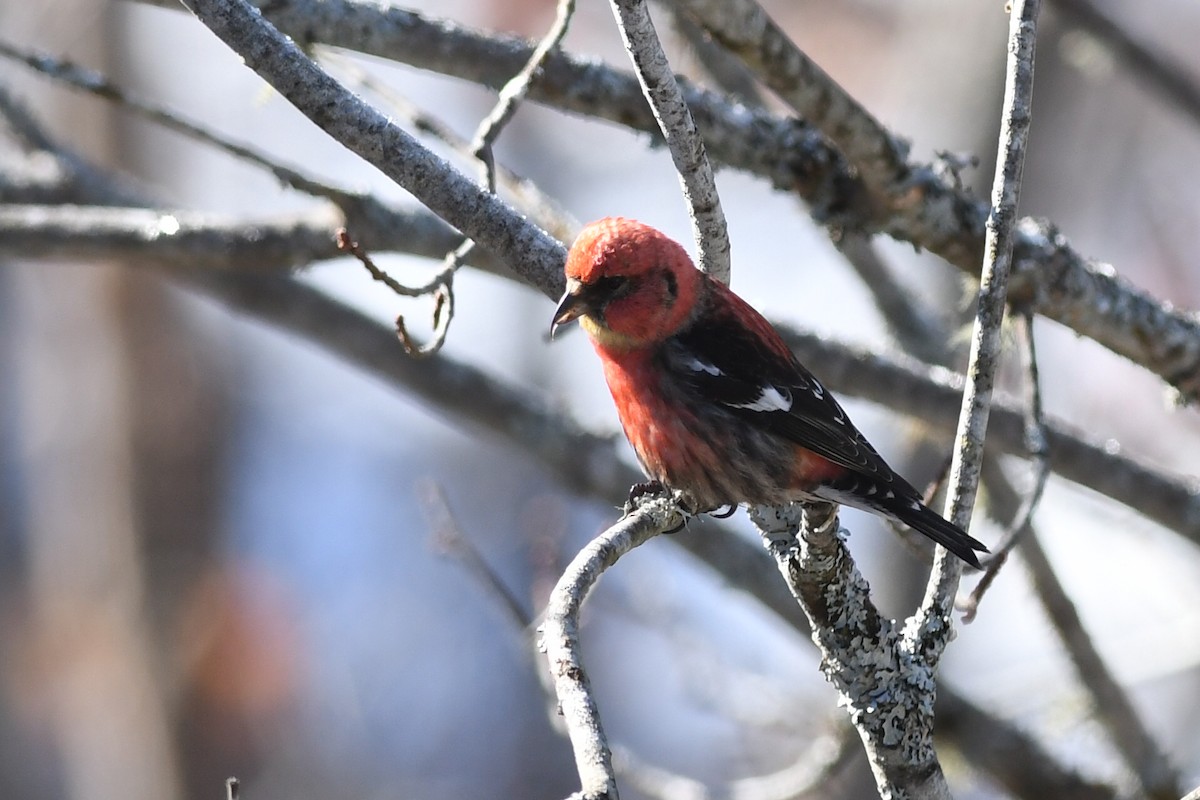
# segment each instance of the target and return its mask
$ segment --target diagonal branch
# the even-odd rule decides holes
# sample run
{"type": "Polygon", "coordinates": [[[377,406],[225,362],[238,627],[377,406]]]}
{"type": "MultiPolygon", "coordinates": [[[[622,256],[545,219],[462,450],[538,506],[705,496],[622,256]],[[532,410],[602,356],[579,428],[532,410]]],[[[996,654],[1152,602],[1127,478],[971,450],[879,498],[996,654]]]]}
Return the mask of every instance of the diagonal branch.
{"type": "Polygon", "coordinates": [[[482,189],[331,77],[243,0],[188,0],[192,11],[254,70],[329,135],[373,165],[470,238],[488,248],[531,284],[551,289],[546,293],[552,296],[560,292],[565,251],[562,244],[531,223],[495,195],[482,189]]]}
{"type": "Polygon", "coordinates": [[[611,0],[622,39],[635,67],[636,74],[668,146],[688,209],[698,250],[698,267],[727,285],[731,276],[730,247],[725,219],[706,150],[690,111],[683,98],[651,20],[646,0],[611,0]]]}

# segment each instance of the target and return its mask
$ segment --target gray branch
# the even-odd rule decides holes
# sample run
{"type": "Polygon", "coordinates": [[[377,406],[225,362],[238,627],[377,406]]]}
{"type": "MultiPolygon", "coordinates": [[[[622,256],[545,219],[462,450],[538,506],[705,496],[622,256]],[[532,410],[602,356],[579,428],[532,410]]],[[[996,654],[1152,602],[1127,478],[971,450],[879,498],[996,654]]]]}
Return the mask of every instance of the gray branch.
{"type": "MultiPolygon", "coordinates": [[[[986,242],[968,369],[969,378],[964,391],[951,467],[945,517],[965,530],[970,523],[983,462],[984,444],[991,408],[995,373],[1002,353],[1001,329],[1007,304],[1007,285],[1012,256],[1012,230],[1016,216],[1025,151],[1031,117],[1035,51],[1039,0],[1016,0],[1011,4],[1008,54],[1000,136],[1000,148],[992,195],[993,210],[988,220],[986,242]]],[[[961,561],[939,547],[925,597],[913,621],[923,642],[926,657],[935,665],[951,634],[951,616],[961,572],[961,561]]]]}
{"type": "Polygon", "coordinates": [[[680,180],[682,192],[687,204],[698,252],[699,267],[727,285],[731,277],[730,246],[725,219],[704,144],[661,45],[650,16],[646,0],[611,0],[622,39],[635,67],[636,74],[664,137],[680,180]]]}
{"type": "Polygon", "coordinates": [[[837,691],[863,741],[881,797],[950,798],[949,791],[935,753],[932,739],[934,684],[933,668],[913,650],[916,641],[879,613],[871,600],[869,587],[855,565],[843,541],[845,531],[839,528],[836,505],[812,504],[802,510],[797,504],[787,509],[751,508],[751,515],[788,586],[810,621],[813,640],[821,652],[823,673],[837,691]]]}
{"type": "Polygon", "coordinates": [[[545,652],[581,780],[582,792],[574,796],[583,800],[617,800],[618,795],[610,748],[603,731],[580,651],[579,638],[579,615],[583,602],[604,571],[630,550],[679,523],[681,518],[677,507],[669,498],[661,497],[646,502],[595,539],[577,555],[564,572],[550,596],[544,621],[540,628],[542,636],[541,645],[545,652]]]}

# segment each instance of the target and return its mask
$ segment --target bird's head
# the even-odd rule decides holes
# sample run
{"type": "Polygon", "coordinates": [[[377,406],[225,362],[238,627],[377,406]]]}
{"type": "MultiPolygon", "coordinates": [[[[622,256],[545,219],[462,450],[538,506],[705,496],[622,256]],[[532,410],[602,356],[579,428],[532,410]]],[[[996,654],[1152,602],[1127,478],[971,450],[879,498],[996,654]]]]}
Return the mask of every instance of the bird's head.
{"type": "Polygon", "coordinates": [[[690,319],[702,287],[703,276],[680,245],[656,229],[632,220],[621,218],[606,218],[586,225],[570,249],[565,266],[567,289],[556,309],[551,328],[552,336],[559,326],[576,319],[598,345],[615,350],[629,350],[662,341],[677,332],[690,319]]]}

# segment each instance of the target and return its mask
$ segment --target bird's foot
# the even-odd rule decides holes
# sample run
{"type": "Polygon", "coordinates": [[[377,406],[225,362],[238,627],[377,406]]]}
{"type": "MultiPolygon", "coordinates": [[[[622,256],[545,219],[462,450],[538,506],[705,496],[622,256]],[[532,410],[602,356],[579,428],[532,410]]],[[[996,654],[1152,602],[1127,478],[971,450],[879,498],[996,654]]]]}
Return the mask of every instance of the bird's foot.
{"type": "Polygon", "coordinates": [[[663,532],[667,535],[677,533],[685,527],[693,513],[679,495],[673,492],[658,480],[652,480],[645,482],[634,484],[630,489],[627,501],[624,506],[623,513],[627,516],[639,507],[643,498],[654,499],[664,497],[673,501],[681,512],[683,519],[679,525],[663,532]]]}
{"type": "Polygon", "coordinates": [[[668,494],[668,491],[662,483],[656,480],[652,480],[645,482],[637,483],[631,486],[627,500],[624,506],[624,514],[628,515],[638,507],[638,501],[645,497],[658,496],[668,494]]]}

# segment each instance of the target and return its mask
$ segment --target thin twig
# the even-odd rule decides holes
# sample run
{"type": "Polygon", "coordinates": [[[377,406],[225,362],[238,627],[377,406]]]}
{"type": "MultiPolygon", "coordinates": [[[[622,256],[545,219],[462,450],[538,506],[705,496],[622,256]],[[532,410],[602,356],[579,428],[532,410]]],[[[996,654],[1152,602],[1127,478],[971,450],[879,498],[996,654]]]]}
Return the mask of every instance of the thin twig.
{"type": "MultiPolygon", "coordinates": [[[[980,603],[1006,561],[1011,550],[1031,527],[1032,519],[1043,494],[1050,471],[1049,447],[1040,386],[1040,378],[1034,338],[1032,316],[1021,312],[1014,319],[1018,338],[1022,345],[1027,414],[1025,432],[1026,444],[1033,472],[1033,484],[1023,499],[1017,514],[990,556],[985,558],[983,575],[966,599],[958,604],[965,623],[973,622],[980,603]]],[[[992,470],[994,477],[1006,479],[1000,469],[992,470]]]]}
{"type": "Polygon", "coordinates": [[[589,543],[569,565],[552,592],[541,629],[541,643],[548,660],[556,692],[581,779],[582,794],[576,796],[590,800],[617,800],[618,794],[610,751],[579,649],[579,616],[582,604],[605,570],[610,567],[625,553],[680,522],[680,513],[674,502],[666,496],[645,499],[637,509],[589,543]]]}
{"type": "Polygon", "coordinates": [[[635,66],[639,82],[668,145],[688,208],[698,252],[698,267],[727,285],[731,277],[730,248],[726,223],[705,146],[662,48],[649,13],[646,0],[611,0],[623,42],[635,66]]]}
{"type": "MultiPolygon", "coordinates": [[[[1000,138],[1000,149],[992,195],[993,210],[988,220],[985,252],[968,369],[968,382],[963,394],[945,517],[965,530],[969,526],[983,460],[983,446],[990,412],[995,373],[1001,353],[1001,328],[1005,312],[1008,277],[1012,261],[1012,229],[1016,215],[1025,150],[1031,116],[1036,28],[1039,0],[1016,0],[1011,8],[1008,56],[1000,138]]],[[[935,665],[950,637],[951,615],[961,573],[961,561],[940,547],[921,607],[908,623],[917,631],[925,657],[935,665]]]]}
{"type": "Polygon", "coordinates": [[[472,539],[464,533],[441,486],[433,480],[421,480],[417,486],[417,495],[431,529],[434,542],[439,550],[458,558],[480,585],[494,597],[518,630],[526,629],[532,623],[532,616],[484,557],[472,539]]]}
{"type": "MultiPolygon", "coordinates": [[[[433,335],[425,345],[418,344],[408,331],[403,315],[398,315],[395,320],[396,333],[406,353],[415,358],[427,358],[439,352],[445,341],[454,313],[454,294],[452,288],[453,274],[460,265],[456,258],[443,263],[443,267],[432,281],[421,287],[406,287],[376,265],[370,255],[351,239],[346,228],[340,228],[335,235],[338,248],[354,256],[364,267],[374,280],[384,283],[395,294],[411,297],[423,296],[432,293],[434,300],[432,315],[433,323],[433,335]]],[[[464,248],[469,252],[468,242],[464,242],[454,253],[455,257],[464,248]]]]}
{"type": "MultiPolygon", "coordinates": [[[[323,62],[335,64],[343,75],[348,75],[355,85],[379,98],[391,109],[406,120],[414,129],[432,136],[464,156],[472,158],[472,142],[460,136],[445,122],[420,108],[360,67],[350,58],[330,48],[322,48],[318,53],[323,62]]],[[[515,198],[521,206],[552,235],[563,241],[570,240],[580,224],[553,198],[546,194],[535,182],[496,162],[494,166],[496,184],[515,198]]]]}
{"type": "Polygon", "coordinates": [[[498,136],[511,120],[519,105],[527,95],[531,86],[541,74],[547,57],[561,42],[567,31],[575,6],[574,0],[558,0],[555,20],[547,33],[540,41],[520,71],[505,84],[492,111],[482,120],[471,143],[471,152],[484,164],[485,170],[484,182],[489,191],[495,192],[495,167],[492,148],[498,136]]]}

